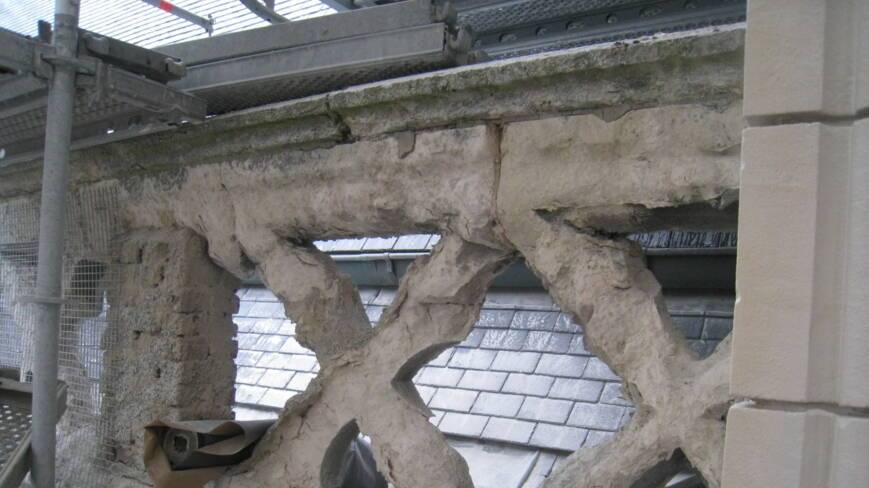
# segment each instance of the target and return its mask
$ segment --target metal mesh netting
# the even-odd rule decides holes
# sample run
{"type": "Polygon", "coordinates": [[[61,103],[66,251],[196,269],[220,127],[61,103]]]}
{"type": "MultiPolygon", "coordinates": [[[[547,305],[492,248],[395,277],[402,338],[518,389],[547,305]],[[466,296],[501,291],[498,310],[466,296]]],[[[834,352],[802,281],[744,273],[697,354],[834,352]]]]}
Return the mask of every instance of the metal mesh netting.
{"type": "MultiPolygon", "coordinates": [[[[58,487],[100,487],[108,484],[108,464],[114,453],[109,436],[108,416],[101,415],[112,407],[114,376],[104,361],[104,353],[117,342],[115,311],[109,304],[119,285],[113,261],[115,235],[118,227],[116,187],[109,185],[102,185],[69,195],[67,211],[67,240],[64,258],[63,299],[60,328],[59,375],[69,386],[67,411],[58,426],[58,487]]],[[[33,359],[32,338],[35,325],[33,308],[22,299],[35,293],[39,209],[37,200],[23,199],[0,206],[0,367],[16,370],[22,381],[31,381],[33,359]]]]}

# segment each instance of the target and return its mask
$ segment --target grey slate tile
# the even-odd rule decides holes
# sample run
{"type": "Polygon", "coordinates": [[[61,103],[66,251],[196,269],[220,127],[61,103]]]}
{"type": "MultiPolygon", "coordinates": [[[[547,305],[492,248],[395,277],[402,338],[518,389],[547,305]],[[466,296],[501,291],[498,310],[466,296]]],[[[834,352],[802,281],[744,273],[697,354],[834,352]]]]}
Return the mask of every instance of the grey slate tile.
{"type": "Polygon", "coordinates": [[[262,318],[269,318],[284,319],[284,308],[282,304],[278,302],[256,302],[250,309],[247,314],[249,317],[262,318]]]}
{"type": "Polygon", "coordinates": [[[518,394],[540,396],[542,397],[547,395],[554,381],[554,378],[547,376],[533,374],[511,373],[510,374],[503,386],[502,391],[506,393],[514,393],[518,394]]]}
{"type": "Polygon", "coordinates": [[[397,288],[381,288],[379,292],[368,304],[387,307],[393,303],[395,297],[397,292],[397,288]]]}
{"type": "Polygon", "coordinates": [[[370,237],[365,240],[362,249],[364,251],[386,251],[391,250],[397,241],[397,237],[370,237]]]}
{"type": "Polygon", "coordinates": [[[233,405],[233,411],[235,415],[235,419],[240,421],[255,420],[273,420],[278,417],[278,413],[273,411],[256,408],[250,408],[240,405],[233,405]]]}
{"type": "Polygon", "coordinates": [[[434,359],[427,364],[430,366],[442,367],[446,366],[452,355],[454,351],[454,348],[448,348],[441,353],[434,359]]]}
{"type": "Polygon", "coordinates": [[[673,315],[672,320],[674,325],[682,334],[687,339],[699,339],[703,328],[703,317],[698,315],[682,315],[684,316],[673,315]]]}
{"type": "Polygon", "coordinates": [[[488,291],[484,304],[484,308],[503,309],[513,309],[554,311],[556,308],[551,296],[545,290],[516,290],[495,289],[488,291]]]}
{"type": "Polygon", "coordinates": [[[543,354],[535,372],[538,374],[565,377],[581,378],[589,358],[562,354],[543,354]]]}
{"type": "Polygon", "coordinates": [[[239,302],[239,306],[235,315],[237,317],[245,317],[245,318],[249,317],[250,310],[253,306],[255,302],[249,301],[243,301],[245,300],[239,302]]]}
{"type": "Polygon", "coordinates": [[[265,393],[266,393],[267,389],[262,387],[247,385],[237,385],[235,392],[235,403],[258,404],[265,393]]]}
{"type": "Polygon", "coordinates": [[[544,424],[542,423],[537,425],[529,444],[544,448],[566,451],[575,451],[581,447],[587,436],[588,430],[580,428],[558,425],[544,424]]]}
{"type": "Polygon", "coordinates": [[[731,332],[732,326],[732,318],[727,318],[711,317],[706,319],[704,329],[703,327],[702,339],[707,340],[722,340],[728,336],[731,332]]]}
{"type": "Polygon", "coordinates": [[[626,407],[579,402],[575,404],[567,422],[569,425],[599,430],[616,431],[620,426],[620,420],[626,407]]]}
{"type": "Polygon", "coordinates": [[[273,334],[277,333],[280,329],[283,323],[284,319],[278,318],[260,318],[256,319],[255,323],[252,329],[253,332],[264,334],[273,334]]]}
{"type": "Polygon", "coordinates": [[[490,418],[483,432],[482,437],[514,443],[527,443],[531,437],[535,424],[531,422],[493,417],[494,418],[490,418]]]}
{"type": "Polygon", "coordinates": [[[559,313],[553,330],[557,332],[564,332],[573,334],[582,333],[582,328],[572,320],[568,314],[564,313],[559,313]]]}
{"type": "Polygon", "coordinates": [[[590,358],[585,370],[583,373],[583,377],[587,379],[609,380],[614,381],[621,381],[621,378],[616,375],[603,361],[598,358],[592,357],[594,358],[590,358]]]}
{"type": "Polygon", "coordinates": [[[236,383],[242,384],[255,385],[266,371],[265,369],[253,367],[246,366],[237,368],[236,379],[236,383]]]}
{"type": "Polygon", "coordinates": [[[280,351],[284,343],[287,339],[287,337],[273,334],[262,334],[250,349],[268,352],[275,352],[280,351]]]}
{"type": "Polygon", "coordinates": [[[236,364],[240,366],[255,366],[260,359],[263,353],[254,351],[244,350],[239,350],[235,359],[236,364]]]}
{"type": "Polygon", "coordinates": [[[381,287],[363,286],[358,287],[360,299],[363,305],[371,303],[375,299],[382,289],[381,287]]]}
{"type": "Polygon", "coordinates": [[[286,369],[291,369],[295,371],[300,371],[304,372],[311,371],[317,364],[317,358],[314,356],[303,356],[300,354],[293,354],[288,362],[287,361],[286,369]]]}
{"type": "Polygon", "coordinates": [[[484,335],[479,347],[490,349],[511,350],[517,351],[521,349],[525,342],[528,332],[523,330],[505,329],[490,329],[484,331],[484,335]]]}
{"type": "Polygon", "coordinates": [[[426,386],[420,385],[416,385],[416,389],[422,400],[424,404],[428,404],[435,392],[437,388],[426,386]]]}
{"type": "Polygon", "coordinates": [[[272,388],[284,389],[295,373],[291,371],[269,369],[260,377],[259,385],[272,388]]]}
{"type": "Polygon", "coordinates": [[[270,302],[279,302],[276,296],[270,289],[263,287],[248,287],[244,295],[244,299],[248,300],[270,302]]]}
{"type": "Polygon", "coordinates": [[[414,234],[410,235],[403,235],[398,238],[392,249],[396,251],[423,251],[427,249],[426,247],[431,237],[431,234],[414,234]]]}
{"type": "Polygon", "coordinates": [[[527,479],[521,486],[521,488],[540,488],[550,473],[554,464],[556,457],[553,453],[545,452],[541,452],[535,465],[527,479]]]}
{"type": "Polygon", "coordinates": [[[297,393],[293,391],[276,389],[269,389],[259,402],[263,405],[278,408],[283,408],[288,400],[297,393]]]}
{"type": "Polygon", "coordinates": [[[559,333],[548,331],[530,331],[523,346],[523,350],[528,350],[532,351],[558,353],[566,353],[569,349],[572,340],[575,335],[566,333],[559,333]]]}
{"type": "Polygon", "coordinates": [[[449,367],[459,368],[485,370],[489,368],[494,360],[496,355],[496,351],[478,349],[462,348],[460,347],[455,350],[449,363],[449,367]]]}
{"type": "Polygon", "coordinates": [[[380,319],[383,313],[384,307],[368,305],[369,306],[365,306],[366,314],[368,315],[369,321],[373,323],[377,323],[380,319]]]}
{"type": "Polygon", "coordinates": [[[507,378],[507,373],[502,372],[488,371],[466,370],[458,384],[460,388],[470,389],[475,390],[496,392],[500,391],[507,378]]]}
{"type": "Polygon", "coordinates": [[[573,355],[590,356],[591,354],[585,347],[583,335],[575,335],[572,340],[569,348],[568,353],[573,355]]]}
{"type": "Polygon", "coordinates": [[[600,402],[608,404],[625,406],[629,406],[632,404],[623,397],[623,388],[621,383],[612,382],[606,384],[603,390],[601,397],[600,402]]]}
{"type": "Polygon", "coordinates": [[[477,392],[469,390],[465,390],[449,388],[439,388],[435,393],[429,404],[429,407],[451,411],[468,412],[474,404],[477,397],[477,392]]]}
{"type": "Polygon", "coordinates": [[[604,386],[603,382],[581,379],[561,378],[557,378],[549,393],[549,397],[554,398],[575,400],[589,402],[597,402],[604,386]]]}
{"type": "Polygon", "coordinates": [[[570,413],[573,402],[564,400],[558,400],[543,398],[527,397],[524,402],[518,413],[518,417],[522,419],[529,420],[561,424],[566,421],[570,413]]]}
{"type": "Polygon", "coordinates": [[[451,412],[447,412],[443,417],[438,426],[443,433],[448,434],[471,437],[479,437],[483,431],[489,418],[485,416],[467,414],[451,412]]]}
{"type": "Polygon", "coordinates": [[[540,353],[528,352],[498,351],[494,361],[491,366],[491,369],[500,371],[523,372],[529,373],[534,371],[540,359],[540,353]]]}
{"type": "Polygon", "coordinates": [[[260,338],[260,334],[253,334],[243,333],[237,335],[237,340],[239,350],[252,350],[260,338]]]}
{"type": "Polygon", "coordinates": [[[483,309],[480,313],[478,320],[475,325],[475,327],[484,328],[503,328],[505,329],[509,327],[515,313],[513,310],[501,310],[483,309]]]}
{"type": "Polygon", "coordinates": [[[484,329],[478,329],[476,328],[471,330],[468,336],[461,342],[460,346],[467,347],[473,347],[475,348],[480,346],[484,336],[486,332],[484,329]]]}
{"type": "Polygon", "coordinates": [[[246,318],[240,317],[238,318],[234,318],[233,322],[236,324],[239,333],[245,333],[252,332],[254,326],[256,322],[256,319],[246,318]]]}
{"type": "Polygon", "coordinates": [[[607,441],[613,437],[614,433],[606,431],[590,430],[582,447],[593,447],[603,443],[607,441]]]}
{"type": "Polygon", "coordinates": [[[317,241],[313,241],[313,245],[319,250],[325,253],[332,252],[334,245],[334,241],[330,240],[319,240],[317,241]]]}
{"type": "Polygon", "coordinates": [[[294,336],[296,332],[296,324],[291,320],[287,319],[281,322],[281,326],[277,332],[279,334],[287,336],[294,336]]]}
{"type": "Polygon", "coordinates": [[[313,356],[294,354],[272,353],[264,353],[257,366],[270,368],[310,372],[316,363],[316,358],[313,356]]]}
{"type": "Polygon", "coordinates": [[[558,316],[558,312],[520,310],[515,313],[513,320],[511,324],[511,328],[526,330],[552,331],[558,316]]]}
{"type": "Polygon", "coordinates": [[[300,372],[295,374],[286,386],[286,388],[298,391],[303,391],[307,388],[310,383],[316,376],[316,374],[310,373],[302,373],[300,372]]]}
{"type": "Polygon", "coordinates": [[[471,411],[476,414],[492,415],[504,417],[514,417],[518,412],[523,402],[523,397],[520,395],[512,395],[497,393],[481,392],[476,400],[471,411]]]}
{"type": "Polygon", "coordinates": [[[445,412],[438,410],[432,410],[432,417],[429,418],[430,423],[431,423],[436,426],[438,426],[444,416],[445,412]]]}
{"type": "Polygon", "coordinates": [[[292,356],[286,354],[270,352],[272,353],[263,353],[257,363],[257,367],[277,369],[286,369],[286,366],[292,356]]]}
{"type": "Polygon", "coordinates": [[[331,252],[356,252],[361,251],[366,239],[364,238],[351,238],[349,239],[339,239],[331,240],[331,252]]]}
{"type": "Polygon", "coordinates": [[[463,374],[463,370],[458,369],[431,367],[423,367],[416,379],[417,383],[430,386],[453,387],[457,385],[463,374]]]}
{"type": "Polygon", "coordinates": [[[294,337],[288,337],[284,342],[281,348],[280,347],[280,352],[291,354],[299,354],[310,355],[314,352],[310,350],[301,345],[294,337]]]}

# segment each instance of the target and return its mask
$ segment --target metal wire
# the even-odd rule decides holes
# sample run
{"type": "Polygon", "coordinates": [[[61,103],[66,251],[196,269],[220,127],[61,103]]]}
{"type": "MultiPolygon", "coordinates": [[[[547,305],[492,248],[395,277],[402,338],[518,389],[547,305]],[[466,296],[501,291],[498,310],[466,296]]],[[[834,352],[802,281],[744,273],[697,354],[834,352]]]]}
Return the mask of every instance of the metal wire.
{"type": "MultiPolygon", "coordinates": [[[[69,387],[68,409],[58,426],[58,447],[57,487],[108,487],[110,462],[115,451],[110,438],[109,412],[113,410],[117,376],[103,357],[118,343],[117,309],[110,304],[119,286],[119,275],[112,263],[116,261],[115,236],[118,230],[117,191],[113,185],[103,185],[74,193],[68,199],[68,243],[64,258],[64,282],[59,353],[59,376],[69,387]]],[[[17,369],[23,382],[32,380],[32,349],[33,311],[21,299],[34,292],[38,230],[38,204],[36,200],[20,200],[0,206],[0,367],[17,369]]]]}

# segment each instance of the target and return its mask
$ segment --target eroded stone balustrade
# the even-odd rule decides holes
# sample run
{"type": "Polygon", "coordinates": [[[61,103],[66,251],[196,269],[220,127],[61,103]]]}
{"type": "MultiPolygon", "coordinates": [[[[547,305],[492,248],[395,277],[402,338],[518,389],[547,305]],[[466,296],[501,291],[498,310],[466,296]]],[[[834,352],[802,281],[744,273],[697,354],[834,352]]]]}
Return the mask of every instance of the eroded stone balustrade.
{"type": "MultiPolygon", "coordinates": [[[[203,124],[80,151],[73,155],[73,187],[116,184],[125,223],[120,265],[124,285],[116,302],[122,309],[122,342],[109,356],[121,364],[121,395],[112,421],[127,484],[141,477],[139,424],[154,416],[186,418],[227,413],[231,400],[232,312],[237,281],[258,274],[298,324],[297,339],[316,353],[322,370],[304,393],[292,398],[252,458],[213,485],[224,488],[333,486],[338,455],[357,431],[370,435],[379,471],[396,487],[471,487],[467,465],[432,424],[411,380],[418,369],[444,349],[463,340],[472,328],[491,280],[507,264],[521,256],[542,281],[560,307],[586,328],[586,346],[624,379],[626,393],[638,409],[629,425],[610,442],[577,452],[546,482],[553,487],[628,487],[680,449],[712,488],[720,483],[728,392],[729,345],[725,342],[713,356],[699,361],[672,327],[658,283],[645,266],[641,248],[624,238],[627,233],[663,229],[718,229],[736,226],[734,206],[739,189],[743,31],[735,26],[575,50],[398,79],[215,118],[203,124]],[[376,328],[371,328],[354,286],[312,242],[318,238],[436,232],[444,236],[429,256],[418,258],[376,328]]],[[[0,170],[0,199],[29,198],[39,187],[38,161],[0,170]]]]}

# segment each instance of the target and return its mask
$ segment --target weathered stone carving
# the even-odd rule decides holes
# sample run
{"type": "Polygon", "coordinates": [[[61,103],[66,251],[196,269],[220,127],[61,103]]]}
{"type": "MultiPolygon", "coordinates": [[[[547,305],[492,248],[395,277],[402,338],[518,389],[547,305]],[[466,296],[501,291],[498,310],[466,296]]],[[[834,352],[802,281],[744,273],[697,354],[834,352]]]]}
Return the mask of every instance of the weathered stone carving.
{"type": "Polygon", "coordinates": [[[670,322],[659,284],[644,264],[641,248],[627,240],[598,237],[581,233],[563,224],[554,224],[538,239],[536,249],[525,254],[527,261],[545,281],[556,302],[584,326],[586,347],[602,359],[623,378],[627,395],[637,408],[631,423],[610,442],[577,452],[548,482],[547,487],[597,487],[628,488],[646,472],[681,449],[695,468],[701,472],[710,488],[719,487],[724,440],[724,414],[728,406],[729,341],[723,342],[712,356],[700,362],[670,322]]]}
{"type": "Polygon", "coordinates": [[[431,414],[417,394],[411,380],[418,369],[448,347],[463,340],[475,322],[488,285],[510,254],[506,251],[473,244],[455,235],[445,235],[430,257],[419,258],[403,280],[396,297],[375,328],[371,329],[354,286],[336,270],[329,258],[312,247],[302,248],[284,242],[258,267],[299,326],[298,339],[316,351],[322,370],[305,393],[291,399],[271,435],[259,446],[255,457],[243,466],[240,471],[216,484],[221,487],[305,487],[332,486],[345,448],[360,429],[371,437],[379,470],[394,486],[472,487],[466,464],[428,419],[431,414]]]}
{"type": "MultiPolygon", "coordinates": [[[[463,339],[476,319],[487,285],[502,264],[517,252],[525,258],[559,303],[586,327],[587,345],[625,379],[627,393],[638,407],[633,420],[612,443],[575,454],[549,482],[553,487],[626,487],[679,448],[714,488],[719,481],[728,353],[726,343],[707,361],[697,361],[673,331],[654,278],[644,266],[640,250],[617,236],[642,230],[731,226],[736,216],[728,210],[737,194],[741,122],[741,32],[728,30],[546,56],[397,80],[213,119],[203,125],[84,151],[74,157],[74,184],[119,177],[130,249],[145,248],[143,263],[133,252],[123,262],[141,269],[146,280],[165,254],[181,267],[169,282],[140,295],[137,281],[126,283],[120,300],[150,312],[122,319],[133,325],[164,314],[183,330],[194,326],[182,303],[218,310],[213,323],[225,325],[233,281],[257,270],[299,325],[299,341],[316,351],[322,370],[305,393],[291,399],[279,421],[247,464],[215,484],[221,488],[330,486],[333,456],[360,430],[371,436],[379,469],[398,488],[471,486],[466,465],[431,424],[410,380],[417,368],[444,348],[463,339]],[[394,304],[371,330],[353,286],[323,254],[308,245],[311,239],[440,231],[446,236],[430,258],[422,258],[405,278],[394,304]],[[166,298],[178,286],[191,286],[195,295],[177,305],[166,298]],[[197,290],[190,280],[203,272],[219,284],[212,290],[197,290]],[[173,256],[166,246],[188,251],[173,256]]],[[[177,397],[197,405],[184,414],[208,416],[229,412],[227,399],[211,412],[202,406],[215,398],[190,398],[189,384],[157,393],[151,404],[177,397]]],[[[24,165],[15,179],[0,179],[0,195],[7,197],[38,188],[37,165],[24,165]]],[[[127,367],[125,393],[138,392],[135,368],[148,366],[145,360],[127,367]]],[[[133,439],[120,459],[134,465],[136,438],[126,430],[119,437],[133,439]]],[[[232,344],[223,328],[214,338],[221,344],[232,344]]],[[[219,381],[232,382],[222,370],[219,381]]],[[[137,423],[147,415],[134,412],[137,423]]]]}
{"type": "Polygon", "coordinates": [[[116,443],[116,461],[142,470],[143,426],[157,418],[175,419],[224,418],[230,417],[234,388],[236,344],[233,339],[236,330],[231,318],[238,302],[234,294],[239,282],[208,259],[205,241],[188,229],[138,230],[124,237],[119,264],[121,281],[119,295],[112,305],[118,307],[121,314],[114,325],[123,328],[117,335],[118,343],[106,353],[107,371],[117,375],[117,390],[104,412],[116,443]]]}

